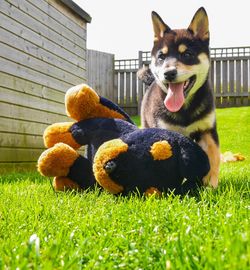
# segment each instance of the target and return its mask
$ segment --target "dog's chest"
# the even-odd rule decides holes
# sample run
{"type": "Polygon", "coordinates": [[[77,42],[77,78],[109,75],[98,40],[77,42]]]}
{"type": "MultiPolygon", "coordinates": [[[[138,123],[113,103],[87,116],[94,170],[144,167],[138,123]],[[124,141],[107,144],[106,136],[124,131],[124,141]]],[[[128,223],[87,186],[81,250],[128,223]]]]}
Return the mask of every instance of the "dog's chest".
{"type": "Polygon", "coordinates": [[[186,136],[188,136],[193,133],[198,132],[204,132],[204,131],[212,129],[215,123],[215,115],[214,111],[212,111],[201,119],[197,120],[190,124],[186,126],[176,125],[169,123],[164,120],[159,118],[157,121],[157,127],[169,130],[175,131],[182,134],[186,136]]]}

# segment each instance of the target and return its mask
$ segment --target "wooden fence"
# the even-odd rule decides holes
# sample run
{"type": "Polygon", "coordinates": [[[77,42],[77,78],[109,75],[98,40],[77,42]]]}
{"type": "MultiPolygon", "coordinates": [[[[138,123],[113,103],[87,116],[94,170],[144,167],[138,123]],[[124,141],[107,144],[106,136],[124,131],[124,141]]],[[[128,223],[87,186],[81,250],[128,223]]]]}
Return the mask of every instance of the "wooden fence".
{"type": "MultiPolygon", "coordinates": [[[[218,108],[223,107],[246,106],[250,106],[250,47],[232,47],[230,48],[217,48],[211,49],[211,73],[210,73],[212,84],[214,89],[216,105],[218,108]]],[[[117,92],[117,98],[116,100],[120,106],[124,108],[131,116],[139,113],[142,98],[145,91],[145,86],[136,78],[136,73],[139,68],[145,65],[149,66],[151,59],[151,52],[144,52],[140,51],[138,59],[115,60],[115,89],[117,92]]]]}
{"type": "Polygon", "coordinates": [[[69,121],[65,114],[64,98],[66,90],[76,84],[86,81],[86,25],[89,19],[80,14],[85,13],[71,1],[43,0],[0,0],[0,7],[0,171],[16,168],[34,168],[38,158],[44,148],[42,136],[45,128],[51,123],[63,121],[69,121]]]}

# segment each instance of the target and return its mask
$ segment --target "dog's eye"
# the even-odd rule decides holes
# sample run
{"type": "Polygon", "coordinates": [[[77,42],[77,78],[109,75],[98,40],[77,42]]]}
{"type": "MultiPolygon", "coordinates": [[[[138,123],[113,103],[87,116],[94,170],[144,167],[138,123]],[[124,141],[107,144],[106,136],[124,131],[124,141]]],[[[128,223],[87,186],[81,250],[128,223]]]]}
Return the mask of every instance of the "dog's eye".
{"type": "Polygon", "coordinates": [[[194,56],[192,52],[188,50],[184,51],[186,52],[183,52],[181,56],[184,58],[189,59],[194,57],[192,56],[194,56]]]}
{"type": "Polygon", "coordinates": [[[159,60],[165,60],[166,56],[163,52],[159,52],[158,57],[159,60]]]}

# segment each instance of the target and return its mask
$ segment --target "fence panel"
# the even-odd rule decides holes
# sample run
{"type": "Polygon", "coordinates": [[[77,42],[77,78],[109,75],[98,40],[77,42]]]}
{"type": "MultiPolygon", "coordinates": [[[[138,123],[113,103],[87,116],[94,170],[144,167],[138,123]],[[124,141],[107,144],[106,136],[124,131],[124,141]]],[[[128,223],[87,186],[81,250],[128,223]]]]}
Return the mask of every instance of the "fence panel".
{"type": "Polygon", "coordinates": [[[115,90],[118,94],[117,95],[117,99],[119,106],[123,108],[129,115],[134,115],[138,114],[138,89],[137,76],[136,74],[139,67],[139,64],[138,59],[131,59],[127,60],[116,60],[115,63],[115,75],[117,79],[116,81],[117,83],[117,88],[115,88],[115,90]]]}
{"type": "Polygon", "coordinates": [[[117,95],[114,90],[114,86],[115,80],[114,75],[114,55],[112,54],[97,51],[93,50],[87,50],[87,81],[88,83],[99,95],[104,96],[113,101],[117,101],[117,95]]]}

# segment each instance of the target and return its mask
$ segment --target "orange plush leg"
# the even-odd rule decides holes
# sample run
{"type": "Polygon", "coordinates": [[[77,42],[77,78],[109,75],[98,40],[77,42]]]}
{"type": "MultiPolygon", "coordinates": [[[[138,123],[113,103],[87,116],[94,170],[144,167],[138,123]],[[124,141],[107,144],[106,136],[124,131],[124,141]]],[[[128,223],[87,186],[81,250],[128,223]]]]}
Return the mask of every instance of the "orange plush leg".
{"type": "Polygon", "coordinates": [[[55,144],[52,148],[50,148],[42,153],[38,160],[38,170],[42,175],[47,176],[67,176],[70,170],[70,167],[74,164],[75,160],[79,157],[79,155],[74,149],[67,145],[63,143],[57,143],[59,144],[55,144]]]}
{"type": "Polygon", "coordinates": [[[85,84],[81,84],[73,87],[68,90],[65,97],[66,112],[68,116],[78,121],[88,119],[100,117],[107,118],[114,118],[125,119],[126,117],[120,113],[100,103],[100,98],[97,94],[92,88],[85,84]]]}
{"type": "Polygon", "coordinates": [[[53,186],[56,191],[75,190],[81,190],[81,187],[76,183],[69,178],[67,177],[59,176],[61,177],[55,177],[53,180],[53,186]]]}
{"type": "Polygon", "coordinates": [[[51,125],[45,129],[43,136],[45,146],[48,148],[52,147],[57,143],[61,142],[69,145],[73,148],[76,149],[80,148],[80,146],[74,139],[70,131],[71,126],[75,123],[73,122],[66,122],[62,123],[56,123],[51,125]]]}

